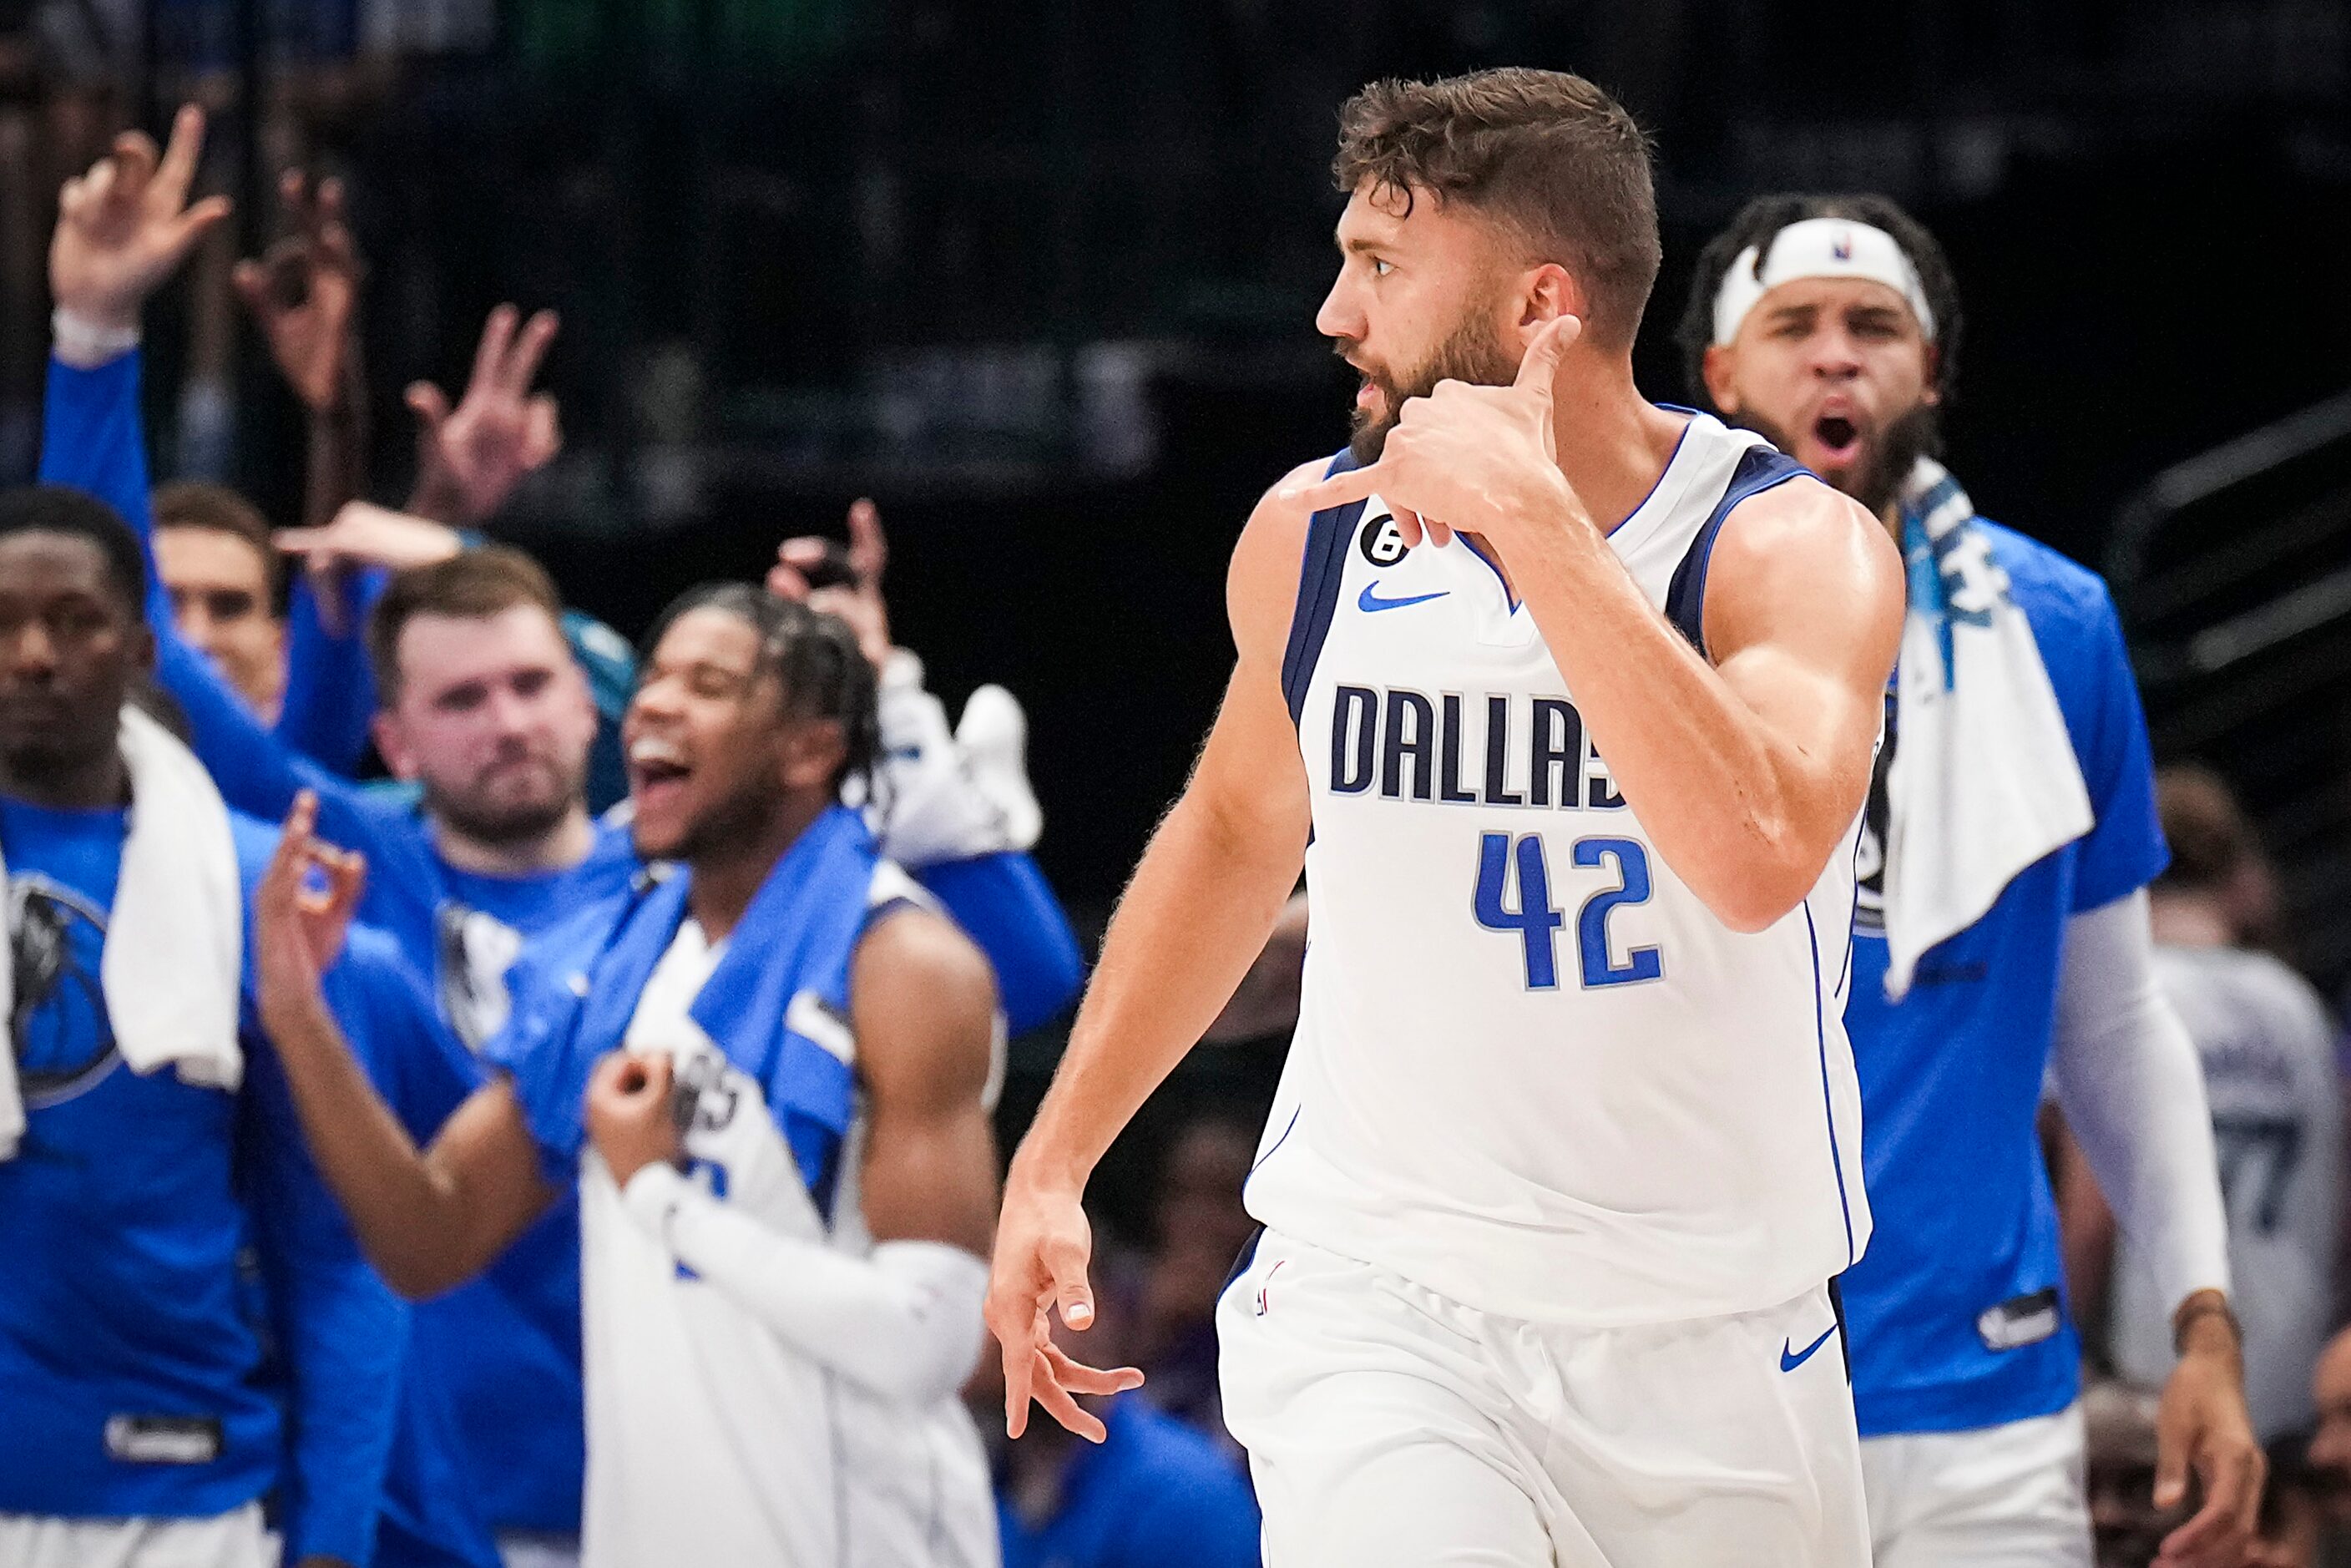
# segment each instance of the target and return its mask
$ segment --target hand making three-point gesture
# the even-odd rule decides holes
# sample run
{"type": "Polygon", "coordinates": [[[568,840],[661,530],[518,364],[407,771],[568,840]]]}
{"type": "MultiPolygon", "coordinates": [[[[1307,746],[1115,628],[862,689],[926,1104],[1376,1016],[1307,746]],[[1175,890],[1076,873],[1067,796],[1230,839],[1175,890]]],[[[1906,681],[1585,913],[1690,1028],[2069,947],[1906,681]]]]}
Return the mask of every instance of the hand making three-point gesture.
{"type": "Polygon", "coordinates": [[[176,115],[168,145],[160,152],[152,138],[134,131],[117,137],[109,154],[62,187],[49,257],[50,289],[57,309],[87,330],[107,333],[135,333],[145,299],[179,267],[204,233],[230,215],[229,200],[214,195],[190,204],[187,199],[201,154],[205,122],[202,111],[190,104],[176,115]]]}
{"type": "Polygon", "coordinates": [[[419,476],[406,511],[460,528],[479,526],[500,511],[524,476],[550,462],[561,445],[558,405],[550,393],[531,393],[531,384],[559,324],[554,311],[541,309],[523,322],[515,305],[500,304],[486,319],[469,381],[454,411],[443,389],[422,380],[407,388],[406,402],[418,417],[419,476]]]}

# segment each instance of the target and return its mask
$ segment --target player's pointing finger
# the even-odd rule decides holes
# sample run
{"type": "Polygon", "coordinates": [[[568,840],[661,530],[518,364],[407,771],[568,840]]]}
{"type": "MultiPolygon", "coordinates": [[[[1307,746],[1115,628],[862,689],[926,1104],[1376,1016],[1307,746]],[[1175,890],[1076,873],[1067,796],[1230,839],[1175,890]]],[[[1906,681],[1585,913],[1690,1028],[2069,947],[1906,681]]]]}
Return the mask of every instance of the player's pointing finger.
{"type": "Polygon", "coordinates": [[[1285,486],[1275,494],[1280,504],[1311,512],[1319,511],[1364,499],[1378,491],[1382,467],[1376,463],[1308,484],[1285,486]]]}

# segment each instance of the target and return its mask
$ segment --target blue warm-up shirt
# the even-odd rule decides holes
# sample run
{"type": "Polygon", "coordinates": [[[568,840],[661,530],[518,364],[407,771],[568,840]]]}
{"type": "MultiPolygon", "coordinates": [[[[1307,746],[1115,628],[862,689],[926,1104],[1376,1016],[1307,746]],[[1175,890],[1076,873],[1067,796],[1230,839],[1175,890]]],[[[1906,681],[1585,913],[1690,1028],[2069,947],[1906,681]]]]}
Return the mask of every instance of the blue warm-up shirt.
{"type": "Polygon", "coordinates": [[[1004,1568],[1258,1568],[1261,1517],[1241,1469],[1210,1438],[1133,1394],[1113,1398],[1103,1417],[1108,1435],[1101,1445],[1075,1444],[1065,1467],[1060,1509],[1033,1530],[998,1492],[998,1518],[1004,1568]]]}
{"type": "MultiPolygon", "coordinates": [[[[0,843],[19,914],[10,946],[17,995],[11,1035],[28,1124],[16,1157],[0,1163],[0,1512],[60,1517],[211,1517],[277,1490],[291,1558],[317,1553],[363,1565],[371,1562],[381,1472],[391,1440],[407,1313],[367,1266],[307,1155],[284,1079],[254,1012],[249,933],[242,1026],[243,1084],[235,1092],[184,1083],[172,1070],[134,1074],[117,1053],[99,977],[125,838],[124,810],[53,810],[0,799],[0,843]],[[260,1266],[253,1290],[239,1262],[248,1250],[260,1266]]],[[[400,974],[380,951],[353,954],[328,977],[329,1001],[356,1019],[354,1045],[369,1051],[371,998],[400,974]]],[[[275,833],[261,823],[232,819],[248,894],[266,862],[275,833]]]]}
{"type": "MultiPolygon", "coordinates": [[[[1898,1005],[1887,1001],[1880,876],[1865,874],[1855,934],[1854,975],[1845,1019],[1862,1088],[1864,1171],[1876,1225],[1866,1255],[1843,1279],[1857,1416],[1864,1436],[1973,1429],[2055,1412],[2078,1393],[2080,1344],[2064,1314],[2057,1218],[2035,1125],[2052,1041],[2059,967],[2067,920],[2145,887],[2166,864],[2143,712],[2116,612],[2098,577],[2022,535],[1979,519],[2043,654],[2095,811],[2093,830],[2019,873],[1980,921],[1925,954],[1909,993],[1898,1005]]],[[[1886,769],[1900,740],[1889,696],[1887,734],[1871,798],[1861,862],[1883,867],[1886,769]]]]}

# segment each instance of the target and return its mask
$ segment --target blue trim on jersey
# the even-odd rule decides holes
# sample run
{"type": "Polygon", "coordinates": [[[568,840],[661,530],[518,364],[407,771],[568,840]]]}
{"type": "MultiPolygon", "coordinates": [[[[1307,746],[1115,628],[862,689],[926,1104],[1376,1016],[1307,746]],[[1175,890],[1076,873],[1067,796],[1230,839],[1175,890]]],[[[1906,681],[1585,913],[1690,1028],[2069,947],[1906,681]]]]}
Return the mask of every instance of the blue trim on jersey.
{"type": "Polygon", "coordinates": [[[1456,534],[1457,538],[1481,561],[1494,573],[1501,586],[1511,613],[1515,614],[1522,606],[1522,602],[1512,591],[1509,580],[1499,563],[1466,534],[1456,534]]]}
{"type": "MultiPolygon", "coordinates": [[[[1359,501],[1316,512],[1310,520],[1301,562],[1300,584],[1282,668],[1282,685],[1293,725],[1300,721],[1311,681],[1337,607],[1347,547],[1365,505],[1359,501]]],[[[1350,449],[1337,454],[1324,471],[1324,478],[1360,467],[1350,449]]]]}
{"type": "Polygon", "coordinates": [[[1847,1269],[1855,1261],[1850,1206],[1834,1124],[1833,1099],[1826,1065],[1824,1007],[1820,988],[1821,972],[1816,928],[1808,900],[1801,905],[1805,916],[1814,984],[1816,1035],[1823,1094],[1823,1107],[1834,1178],[1840,1200],[1848,1250],[1847,1269]]]}
{"type": "Polygon", "coordinates": [[[1742,455],[1721,497],[1694,538],[1670,580],[1664,608],[1667,618],[1703,655],[1708,653],[1703,632],[1704,596],[1712,551],[1721,528],[1734,508],[1751,497],[1801,476],[1808,476],[1810,472],[1782,453],[1767,446],[1756,446],[1742,455]]]}

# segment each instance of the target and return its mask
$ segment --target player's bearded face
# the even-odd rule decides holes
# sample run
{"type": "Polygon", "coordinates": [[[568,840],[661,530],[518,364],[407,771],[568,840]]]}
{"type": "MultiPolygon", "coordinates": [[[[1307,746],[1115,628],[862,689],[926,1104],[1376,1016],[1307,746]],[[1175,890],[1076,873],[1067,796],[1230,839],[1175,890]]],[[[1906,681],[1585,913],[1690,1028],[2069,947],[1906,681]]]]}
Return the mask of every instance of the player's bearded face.
{"type": "Polygon", "coordinates": [[[1518,374],[1518,357],[1497,332],[1494,311],[1482,301],[1463,312],[1433,350],[1414,364],[1400,368],[1377,362],[1364,354],[1359,341],[1342,339],[1333,349],[1363,377],[1364,387],[1352,415],[1351,450],[1359,464],[1369,464],[1378,456],[1406,401],[1431,394],[1440,381],[1452,380],[1476,384],[1508,385],[1518,374]]]}
{"type": "MultiPolygon", "coordinates": [[[[1829,469],[1820,476],[1877,516],[1896,496],[1918,458],[1941,452],[1939,413],[1934,404],[1920,402],[1908,407],[1882,426],[1852,421],[1831,434],[1843,435],[1854,459],[1846,465],[1829,469]]],[[[1727,416],[1728,423],[1758,432],[1783,452],[1802,455],[1799,448],[1805,444],[1801,430],[1781,426],[1759,411],[1750,408],[1727,416]]]]}
{"type": "Polygon", "coordinates": [[[378,730],[396,769],[421,784],[428,810],[456,831],[485,844],[517,844],[551,833],[580,804],[596,717],[582,678],[554,621],[536,606],[520,605],[487,617],[416,616],[401,633],[402,690],[389,727],[378,730]]]}

